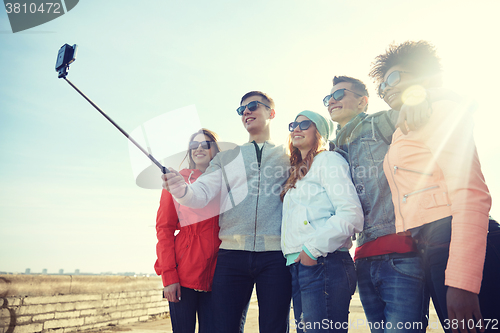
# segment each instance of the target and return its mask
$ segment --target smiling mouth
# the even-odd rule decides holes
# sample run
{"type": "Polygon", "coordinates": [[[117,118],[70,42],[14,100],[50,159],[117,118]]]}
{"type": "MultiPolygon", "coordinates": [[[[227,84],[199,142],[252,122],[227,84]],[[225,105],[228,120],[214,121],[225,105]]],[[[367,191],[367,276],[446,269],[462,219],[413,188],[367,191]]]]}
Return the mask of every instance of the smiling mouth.
{"type": "Polygon", "coordinates": [[[329,113],[331,113],[337,110],[343,108],[340,106],[334,106],[336,107],[332,107],[329,111],[329,113]]]}
{"type": "Polygon", "coordinates": [[[387,96],[387,100],[388,102],[392,102],[395,98],[398,93],[396,92],[397,93],[393,93],[387,96]]]}
{"type": "Polygon", "coordinates": [[[246,118],[245,121],[246,125],[247,124],[250,122],[255,120],[255,118],[246,118]]]}

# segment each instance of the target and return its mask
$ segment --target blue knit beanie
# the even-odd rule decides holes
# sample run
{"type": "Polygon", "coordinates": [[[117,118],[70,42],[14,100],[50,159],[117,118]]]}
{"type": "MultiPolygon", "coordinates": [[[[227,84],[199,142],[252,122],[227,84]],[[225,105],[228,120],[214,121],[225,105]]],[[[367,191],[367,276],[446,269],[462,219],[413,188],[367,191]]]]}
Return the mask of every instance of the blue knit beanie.
{"type": "Polygon", "coordinates": [[[297,115],[295,119],[296,120],[298,116],[302,115],[308,118],[315,124],[318,131],[325,141],[326,142],[328,142],[328,140],[333,131],[334,126],[332,121],[331,120],[326,118],[320,114],[312,111],[306,110],[304,110],[297,115]]]}

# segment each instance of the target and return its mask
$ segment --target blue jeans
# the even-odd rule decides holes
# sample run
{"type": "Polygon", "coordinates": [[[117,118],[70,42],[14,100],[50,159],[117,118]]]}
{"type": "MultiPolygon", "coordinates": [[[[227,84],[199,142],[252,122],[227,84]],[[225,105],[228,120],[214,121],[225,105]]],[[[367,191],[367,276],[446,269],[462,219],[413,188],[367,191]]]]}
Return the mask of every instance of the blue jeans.
{"type": "MultiPolygon", "coordinates": [[[[414,237],[417,243],[417,247],[423,259],[425,273],[426,283],[433,301],[437,313],[443,327],[447,328],[450,324],[445,321],[448,317],[447,314],[446,295],[448,287],[445,284],[445,271],[449,254],[449,249],[451,238],[452,218],[448,217],[425,225],[419,228],[417,233],[414,237]]],[[[483,278],[479,296],[480,307],[482,315],[485,321],[491,320],[486,331],[497,332],[500,327],[500,287],[498,283],[500,280],[500,228],[498,224],[490,221],[485,262],[483,270],[483,278]],[[496,330],[492,330],[493,326],[496,321],[496,330]]],[[[448,333],[452,330],[444,330],[448,333]]]]}
{"type": "Polygon", "coordinates": [[[236,333],[240,330],[242,315],[247,307],[255,283],[259,309],[259,332],[264,333],[283,333],[288,332],[291,294],[291,276],[281,251],[254,252],[238,250],[228,250],[220,249],[219,252],[213,281],[212,294],[213,307],[217,333],[236,333]]]}
{"type": "Polygon", "coordinates": [[[181,300],[177,303],[169,302],[169,306],[173,332],[176,333],[195,333],[196,316],[198,313],[199,333],[211,333],[215,332],[211,299],[211,292],[200,292],[187,288],[181,286],[181,300]]]}
{"type": "Polygon", "coordinates": [[[424,273],[421,260],[416,253],[403,254],[394,253],[357,259],[356,266],[359,293],[368,323],[372,333],[393,332],[424,332],[427,325],[425,317],[427,307],[425,293],[424,273]]]}
{"type": "Polygon", "coordinates": [[[292,293],[294,314],[297,332],[348,332],[348,323],[349,305],[356,286],[356,275],[353,260],[348,252],[337,251],[329,254],[325,257],[318,257],[316,265],[308,266],[297,263],[290,265],[290,270],[292,277],[292,293]]]}

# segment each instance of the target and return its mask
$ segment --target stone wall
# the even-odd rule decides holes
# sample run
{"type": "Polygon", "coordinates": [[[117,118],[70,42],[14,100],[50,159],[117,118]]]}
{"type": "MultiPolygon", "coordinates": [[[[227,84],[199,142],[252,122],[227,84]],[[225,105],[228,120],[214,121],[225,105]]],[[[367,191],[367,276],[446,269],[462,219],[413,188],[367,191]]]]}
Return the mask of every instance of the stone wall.
{"type": "Polygon", "coordinates": [[[160,277],[99,276],[72,275],[0,275],[0,333],[58,332],[59,333],[72,332],[147,320],[152,317],[168,312],[168,302],[162,298],[162,283],[160,277]]]}

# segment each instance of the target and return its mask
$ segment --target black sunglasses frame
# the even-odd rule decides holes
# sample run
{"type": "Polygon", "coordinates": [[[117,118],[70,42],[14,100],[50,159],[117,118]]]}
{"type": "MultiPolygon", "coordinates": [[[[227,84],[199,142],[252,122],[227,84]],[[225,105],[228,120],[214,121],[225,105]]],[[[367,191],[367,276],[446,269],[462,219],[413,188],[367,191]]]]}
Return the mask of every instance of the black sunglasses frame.
{"type": "Polygon", "coordinates": [[[207,150],[211,148],[211,143],[214,143],[214,141],[200,141],[202,142],[196,141],[191,141],[189,144],[189,148],[190,150],[194,150],[198,149],[201,144],[201,148],[207,150]]]}
{"type": "Polygon", "coordinates": [[[246,108],[248,108],[251,112],[255,111],[258,107],[258,104],[261,104],[268,108],[270,108],[269,106],[259,101],[252,101],[246,105],[238,107],[236,110],[239,116],[242,116],[246,108]]]}
{"type": "Polygon", "coordinates": [[[385,91],[386,87],[394,87],[401,82],[401,73],[410,73],[412,72],[396,70],[389,74],[386,80],[379,85],[378,93],[381,98],[384,98],[385,96],[384,89],[385,91]],[[396,82],[395,80],[393,83],[389,83],[389,80],[393,74],[397,74],[396,82]]]}
{"type": "Polygon", "coordinates": [[[331,94],[324,97],[323,102],[326,107],[328,107],[329,103],[329,101],[332,97],[335,101],[339,101],[342,100],[345,96],[345,92],[346,90],[352,93],[361,97],[363,97],[364,96],[360,94],[345,88],[343,88],[337,90],[331,94]]]}
{"type": "Polygon", "coordinates": [[[313,122],[314,121],[308,120],[304,120],[300,122],[298,122],[294,121],[289,124],[289,131],[292,132],[293,132],[296,127],[299,126],[300,130],[306,130],[310,127],[313,122]]]}

